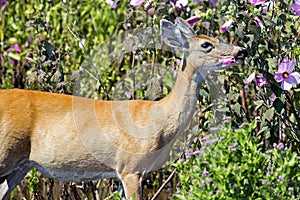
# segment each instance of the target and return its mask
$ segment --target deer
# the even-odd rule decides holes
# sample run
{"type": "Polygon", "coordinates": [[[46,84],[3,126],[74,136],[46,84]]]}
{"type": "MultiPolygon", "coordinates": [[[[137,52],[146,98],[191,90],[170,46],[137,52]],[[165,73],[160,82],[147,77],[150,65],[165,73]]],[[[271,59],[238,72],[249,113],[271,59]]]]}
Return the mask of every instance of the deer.
{"type": "Polygon", "coordinates": [[[7,199],[10,193],[22,180],[29,171],[34,167],[46,176],[52,178],[67,182],[75,182],[113,178],[119,178],[126,199],[142,199],[141,185],[142,181],[149,172],[159,169],[168,161],[170,151],[175,140],[185,129],[196,111],[197,97],[201,84],[210,70],[222,69],[229,66],[241,64],[247,55],[245,48],[223,43],[217,39],[203,35],[197,35],[193,29],[184,19],[177,17],[174,24],[164,18],[160,22],[160,34],[163,41],[170,47],[178,48],[183,51],[183,57],[175,83],[170,93],[158,101],[144,100],[124,100],[120,101],[106,100],[97,100],[76,96],[20,89],[0,90],[0,199],[7,199]]]}

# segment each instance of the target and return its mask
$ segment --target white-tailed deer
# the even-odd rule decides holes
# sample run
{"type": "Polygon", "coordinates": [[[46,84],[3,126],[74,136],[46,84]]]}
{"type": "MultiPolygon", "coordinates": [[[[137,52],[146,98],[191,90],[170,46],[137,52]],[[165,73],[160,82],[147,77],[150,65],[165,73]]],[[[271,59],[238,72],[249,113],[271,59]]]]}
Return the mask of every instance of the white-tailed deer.
{"type": "Polygon", "coordinates": [[[184,52],[184,56],[174,88],[167,96],[159,101],[143,101],[139,100],[125,101],[111,101],[95,100],[67,95],[55,94],[43,92],[14,89],[0,91],[0,199],[8,197],[9,193],[17,186],[31,168],[35,167],[47,176],[64,181],[82,181],[118,177],[123,185],[126,198],[133,197],[137,199],[142,199],[139,189],[144,176],[150,171],[158,169],[168,160],[171,147],[177,137],[186,127],[196,109],[197,93],[200,84],[204,79],[208,70],[224,68],[230,62],[235,63],[243,60],[247,52],[242,48],[222,43],[215,39],[203,35],[197,36],[188,23],[181,18],[177,18],[175,24],[165,20],[161,20],[160,25],[161,36],[168,45],[181,48],[184,52]]]}

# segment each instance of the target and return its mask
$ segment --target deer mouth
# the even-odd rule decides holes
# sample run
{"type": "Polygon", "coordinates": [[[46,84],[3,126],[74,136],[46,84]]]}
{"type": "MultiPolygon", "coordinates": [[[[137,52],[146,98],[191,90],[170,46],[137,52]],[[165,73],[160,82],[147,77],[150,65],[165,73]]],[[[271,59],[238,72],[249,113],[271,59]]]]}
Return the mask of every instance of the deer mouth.
{"type": "Polygon", "coordinates": [[[227,67],[233,64],[242,64],[244,60],[247,56],[248,54],[246,49],[243,49],[239,51],[236,56],[232,56],[220,59],[221,64],[222,62],[222,67],[227,67]]]}

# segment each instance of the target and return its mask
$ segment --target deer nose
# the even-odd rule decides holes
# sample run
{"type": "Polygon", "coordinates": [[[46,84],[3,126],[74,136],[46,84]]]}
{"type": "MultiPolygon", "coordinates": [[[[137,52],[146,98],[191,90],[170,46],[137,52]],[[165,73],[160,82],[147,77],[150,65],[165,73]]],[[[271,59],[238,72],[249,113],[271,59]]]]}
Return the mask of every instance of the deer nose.
{"type": "Polygon", "coordinates": [[[243,48],[244,49],[241,49],[238,53],[236,58],[239,60],[244,60],[248,55],[248,51],[247,50],[243,48]]]}

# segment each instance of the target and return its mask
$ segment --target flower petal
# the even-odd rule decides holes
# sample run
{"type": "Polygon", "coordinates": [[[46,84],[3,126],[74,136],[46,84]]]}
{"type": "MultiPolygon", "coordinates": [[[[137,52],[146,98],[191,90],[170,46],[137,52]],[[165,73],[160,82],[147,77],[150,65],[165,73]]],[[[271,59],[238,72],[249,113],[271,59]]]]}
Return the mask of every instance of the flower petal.
{"type": "Polygon", "coordinates": [[[144,3],[145,0],[131,0],[130,2],[130,6],[131,5],[135,7],[136,7],[140,6],[143,2],[144,3]]]}
{"type": "Polygon", "coordinates": [[[296,61],[294,60],[290,60],[292,61],[288,61],[286,70],[287,70],[288,73],[292,73],[295,67],[296,63],[296,61]]]}
{"type": "Polygon", "coordinates": [[[256,78],[256,84],[258,87],[262,87],[268,84],[268,82],[266,78],[264,77],[259,76],[257,77],[256,78]]]}
{"type": "Polygon", "coordinates": [[[283,72],[287,71],[288,60],[284,58],[282,61],[282,62],[279,63],[278,70],[279,72],[283,72]]]}
{"type": "Polygon", "coordinates": [[[223,24],[220,28],[220,30],[222,33],[227,31],[231,26],[233,22],[233,20],[229,20],[223,24]]]}
{"type": "Polygon", "coordinates": [[[227,65],[231,65],[230,64],[235,62],[235,58],[233,57],[228,57],[230,58],[224,58],[219,60],[222,62],[223,62],[224,67],[229,66],[227,65]]]}
{"type": "Polygon", "coordinates": [[[217,0],[210,0],[211,3],[215,5],[217,4],[217,0]]]}
{"type": "Polygon", "coordinates": [[[276,97],[274,93],[272,93],[269,97],[270,101],[273,102],[274,102],[274,101],[276,97]]]}
{"type": "Polygon", "coordinates": [[[186,20],[190,25],[194,25],[195,24],[199,21],[200,17],[198,16],[194,16],[192,17],[191,17],[186,20]]]}
{"type": "Polygon", "coordinates": [[[246,85],[250,85],[253,80],[254,80],[255,76],[255,72],[254,72],[252,73],[251,73],[249,77],[248,77],[246,81],[246,85]]]}
{"type": "Polygon", "coordinates": [[[298,72],[294,72],[289,75],[289,80],[290,78],[292,82],[298,84],[300,83],[300,74],[298,72]]]}
{"type": "Polygon", "coordinates": [[[284,90],[290,90],[292,88],[292,84],[287,82],[288,81],[283,80],[281,84],[281,88],[284,90]]]}
{"type": "Polygon", "coordinates": [[[277,82],[281,82],[283,80],[282,73],[283,72],[275,72],[275,74],[274,78],[276,81],[277,82]]]}

